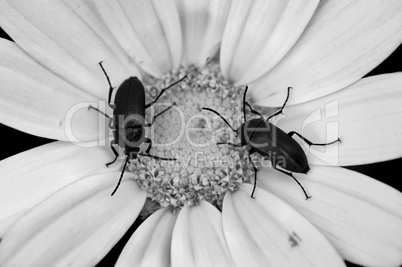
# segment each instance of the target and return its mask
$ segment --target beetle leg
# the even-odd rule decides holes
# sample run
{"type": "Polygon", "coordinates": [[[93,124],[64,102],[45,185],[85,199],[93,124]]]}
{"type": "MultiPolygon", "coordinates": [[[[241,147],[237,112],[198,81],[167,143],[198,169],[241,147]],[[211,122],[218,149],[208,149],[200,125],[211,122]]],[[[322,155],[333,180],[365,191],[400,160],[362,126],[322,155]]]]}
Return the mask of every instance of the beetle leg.
{"type": "Polygon", "coordinates": [[[106,118],[111,119],[111,117],[105,113],[101,111],[97,108],[96,108],[91,105],[89,107],[88,105],[88,110],[92,109],[98,112],[106,117],[106,118]]]}
{"type": "Polygon", "coordinates": [[[115,188],[111,194],[111,196],[113,196],[119,187],[122,180],[123,175],[125,171],[126,166],[129,160],[129,158],[127,155],[122,171],[120,177],[117,184],[115,188]]]}
{"type": "Polygon", "coordinates": [[[114,160],[113,161],[106,164],[107,168],[108,167],[116,161],[119,156],[118,152],[116,150],[113,146],[114,143],[115,145],[114,139],[110,144],[110,146],[115,156],[114,160]]]}
{"type": "Polygon", "coordinates": [[[144,143],[149,143],[149,145],[147,149],[145,154],[141,153],[139,153],[139,155],[144,156],[150,157],[155,159],[162,160],[176,160],[176,158],[166,158],[160,157],[153,155],[152,155],[148,152],[151,150],[152,146],[152,140],[149,138],[145,138],[144,143]]]}
{"type": "Polygon", "coordinates": [[[107,79],[109,86],[109,87],[108,104],[111,109],[114,109],[115,107],[115,105],[113,104],[111,104],[111,99],[112,93],[114,88],[112,86],[109,78],[105,70],[102,65],[102,61],[100,62],[99,63],[99,64],[101,68],[107,79]]]}
{"type": "Polygon", "coordinates": [[[323,143],[317,144],[318,143],[313,143],[309,140],[304,137],[300,134],[296,132],[292,131],[288,133],[289,137],[291,137],[295,134],[308,144],[310,146],[314,145],[319,146],[324,146],[333,144],[337,142],[341,142],[342,141],[338,138],[337,140],[327,143],[323,143]]]}
{"type": "Polygon", "coordinates": [[[273,168],[278,171],[283,173],[293,178],[297,183],[303,191],[304,194],[306,198],[306,200],[310,198],[312,197],[310,196],[309,196],[304,188],[298,180],[294,177],[292,172],[287,172],[283,170],[277,168],[276,165],[273,165],[273,168]]]}
{"type": "Polygon", "coordinates": [[[150,155],[149,154],[150,149],[151,151],[152,145],[152,140],[149,138],[145,138],[144,143],[148,143],[149,145],[147,149],[146,150],[146,154],[150,155]]]}
{"type": "Polygon", "coordinates": [[[217,142],[216,145],[220,145],[224,144],[229,145],[233,147],[241,147],[244,146],[240,143],[238,144],[234,144],[230,142],[217,142]]]}
{"type": "Polygon", "coordinates": [[[255,198],[254,195],[256,189],[257,179],[257,169],[254,163],[251,158],[250,153],[248,153],[248,157],[252,165],[254,172],[254,177],[255,177],[253,189],[251,194],[251,198],[255,199],[253,198],[255,198]]]}
{"type": "Polygon", "coordinates": [[[175,82],[167,87],[161,90],[161,91],[153,101],[147,104],[146,103],[145,109],[146,109],[155,104],[156,102],[165,91],[182,81],[188,77],[186,76],[184,76],[184,77],[175,82]]]}
{"type": "Polygon", "coordinates": [[[108,125],[109,129],[115,129],[115,126],[113,125],[112,124],[113,121],[112,118],[109,118],[109,122],[108,125]]]}
{"type": "Polygon", "coordinates": [[[243,114],[244,124],[246,121],[246,114],[245,110],[246,102],[246,97],[248,89],[248,86],[246,86],[243,97],[243,114]]]}
{"type": "Polygon", "coordinates": [[[148,154],[138,153],[138,155],[149,157],[160,160],[166,160],[173,161],[178,159],[175,158],[167,158],[159,157],[154,155],[148,154]]]}
{"type": "Polygon", "coordinates": [[[151,123],[146,124],[145,123],[143,127],[149,127],[153,125],[157,117],[161,115],[167,111],[175,105],[177,104],[175,103],[173,103],[173,104],[158,114],[153,117],[151,121],[151,123]]]}
{"type": "Polygon", "coordinates": [[[89,109],[87,110],[92,109],[98,112],[103,115],[107,118],[109,119],[108,127],[111,129],[115,129],[114,128],[112,125],[112,121],[113,121],[111,117],[98,109],[99,108],[96,108],[90,105],[88,108],[89,109]]]}
{"type": "Polygon", "coordinates": [[[236,133],[237,136],[237,132],[229,123],[221,114],[214,110],[210,108],[206,108],[204,107],[201,109],[206,110],[212,112],[221,118],[231,129],[234,133],[236,133]]]}
{"type": "Polygon", "coordinates": [[[267,121],[272,118],[280,114],[284,114],[282,112],[286,105],[288,101],[290,95],[290,91],[292,88],[293,87],[288,87],[288,90],[287,97],[282,107],[277,111],[266,119],[266,121],[267,121]]]}

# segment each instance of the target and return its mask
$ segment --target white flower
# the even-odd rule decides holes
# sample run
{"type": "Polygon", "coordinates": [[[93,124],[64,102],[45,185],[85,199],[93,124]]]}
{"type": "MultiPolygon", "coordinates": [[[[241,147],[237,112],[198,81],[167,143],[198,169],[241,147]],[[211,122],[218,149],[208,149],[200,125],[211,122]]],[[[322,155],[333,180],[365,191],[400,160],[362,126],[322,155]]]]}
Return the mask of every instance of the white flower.
{"type": "MultiPolygon", "coordinates": [[[[289,86],[293,87],[284,118],[277,124],[285,131],[297,131],[318,144],[339,135],[343,143],[327,149],[325,154],[311,148],[307,154],[311,170],[307,175],[294,174],[312,198],[306,201],[298,185],[290,178],[270,168],[259,168],[256,199],[249,198],[253,185],[246,184],[253,175],[244,173],[245,183],[235,183],[236,190],[220,187],[221,182],[209,179],[220,175],[210,174],[208,167],[166,170],[167,177],[179,177],[178,184],[185,178],[205,175],[203,180],[190,191],[170,193],[159,187],[154,190],[169,198],[170,204],[154,212],[135,232],[120,255],[116,266],[343,266],[345,260],[366,266],[397,266],[402,264],[402,193],[365,175],[338,167],[371,163],[402,157],[402,105],[402,73],[395,73],[362,78],[402,43],[402,4],[399,0],[343,1],[337,0],[317,1],[218,1],[174,0],[166,1],[139,0],[133,1],[2,1],[0,5],[0,25],[16,43],[0,39],[0,122],[25,132],[59,141],[24,152],[0,162],[0,266],[92,266],[97,264],[123,235],[142,210],[150,190],[139,186],[141,173],[138,163],[132,162],[115,196],[109,197],[120,174],[120,163],[105,167],[114,157],[107,147],[82,148],[71,144],[66,133],[66,115],[78,104],[107,100],[107,83],[98,62],[102,61],[114,87],[132,75],[141,77],[145,85],[151,74],[159,80],[153,84],[163,84],[184,72],[189,72],[189,82],[169,96],[190,115],[201,113],[194,103],[205,103],[224,112],[234,111],[222,94],[206,91],[189,98],[185,89],[192,86],[230,88],[248,85],[255,104],[277,107],[282,105],[289,86]],[[214,64],[204,65],[219,50],[221,75],[214,64]],[[191,202],[188,197],[203,189],[202,197],[191,202]],[[212,202],[214,190],[227,190],[212,202]],[[206,76],[213,83],[204,85],[206,76]]],[[[71,126],[77,140],[99,140],[98,113],[81,107],[74,115],[71,126]]],[[[173,120],[165,119],[157,125],[161,139],[176,130],[173,120]]],[[[221,155],[238,155],[238,150],[213,146],[207,153],[221,155]]],[[[179,142],[178,147],[169,148],[189,157],[192,148],[179,142]]],[[[234,176],[223,181],[230,185],[234,176]]],[[[161,206],[168,202],[158,199],[161,206]]]]}

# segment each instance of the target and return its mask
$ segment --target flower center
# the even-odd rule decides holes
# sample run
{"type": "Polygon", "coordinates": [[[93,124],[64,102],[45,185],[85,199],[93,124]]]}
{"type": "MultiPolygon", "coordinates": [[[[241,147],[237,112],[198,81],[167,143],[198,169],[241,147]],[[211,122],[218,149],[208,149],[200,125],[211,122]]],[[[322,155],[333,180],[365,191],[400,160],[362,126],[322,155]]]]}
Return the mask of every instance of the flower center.
{"type": "MultiPolygon", "coordinates": [[[[177,159],[172,161],[142,157],[138,160],[131,160],[129,170],[134,173],[137,183],[148,191],[148,200],[145,208],[150,210],[169,206],[174,210],[179,209],[185,205],[197,205],[200,200],[205,200],[221,209],[223,198],[227,191],[235,191],[240,183],[254,181],[254,173],[248,161],[248,155],[245,147],[233,147],[226,144],[217,145],[217,142],[241,142],[237,136],[218,115],[201,108],[205,107],[213,109],[220,113],[231,125],[235,129],[241,125],[243,119],[242,102],[244,87],[236,87],[229,85],[220,72],[219,65],[215,63],[209,63],[205,68],[199,69],[192,67],[185,69],[181,69],[176,73],[167,74],[163,79],[159,80],[149,77],[145,78],[144,85],[148,90],[148,102],[154,99],[161,90],[155,88],[165,88],[186,75],[187,79],[166,91],[151,108],[147,110],[147,121],[175,103],[173,107],[156,118],[155,123],[146,131],[146,136],[152,139],[153,144],[149,154],[160,157],[177,159]]],[[[147,148],[147,143],[142,150],[147,148]]]]}

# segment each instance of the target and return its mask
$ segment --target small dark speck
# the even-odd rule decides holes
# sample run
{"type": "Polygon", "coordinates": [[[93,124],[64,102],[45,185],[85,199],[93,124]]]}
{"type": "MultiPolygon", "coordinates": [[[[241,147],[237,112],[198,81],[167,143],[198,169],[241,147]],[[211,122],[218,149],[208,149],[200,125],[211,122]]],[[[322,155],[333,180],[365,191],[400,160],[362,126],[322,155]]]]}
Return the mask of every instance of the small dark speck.
{"type": "Polygon", "coordinates": [[[300,237],[294,232],[291,233],[293,234],[289,234],[289,242],[292,248],[293,247],[298,246],[300,241],[301,241],[300,237]]]}
{"type": "Polygon", "coordinates": [[[62,122],[63,124],[62,120],[59,120],[59,126],[62,126],[62,122]]]}

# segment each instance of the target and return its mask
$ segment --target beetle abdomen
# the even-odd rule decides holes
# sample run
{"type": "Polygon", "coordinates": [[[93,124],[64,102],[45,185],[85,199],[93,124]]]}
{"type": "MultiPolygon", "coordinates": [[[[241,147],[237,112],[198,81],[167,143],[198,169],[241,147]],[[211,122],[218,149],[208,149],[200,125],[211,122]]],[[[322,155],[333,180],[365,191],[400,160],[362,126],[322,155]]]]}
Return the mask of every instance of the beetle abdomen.
{"type": "Polygon", "coordinates": [[[256,131],[250,136],[252,148],[259,153],[270,160],[274,166],[278,166],[288,171],[302,173],[307,173],[309,169],[307,158],[305,152],[297,142],[281,129],[268,122],[263,122],[266,126],[259,126],[260,131],[256,131]]]}
{"type": "Polygon", "coordinates": [[[137,77],[130,77],[121,84],[116,93],[114,102],[115,106],[114,113],[113,111],[114,116],[125,115],[125,119],[130,115],[134,114],[138,116],[145,117],[145,94],[143,85],[137,77]]]}
{"type": "Polygon", "coordinates": [[[300,173],[306,173],[310,169],[308,165],[308,161],[306,155],[304,151],[298,143],[292,138],[285,134],[284,138],[283,138],[282,142],[278,143],[278,150],[277,148],[278,157],[282,157],[284,164],[283,168],[290,171],[300,173]]]}

